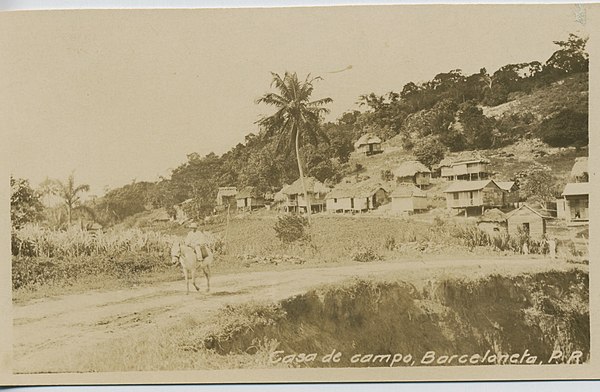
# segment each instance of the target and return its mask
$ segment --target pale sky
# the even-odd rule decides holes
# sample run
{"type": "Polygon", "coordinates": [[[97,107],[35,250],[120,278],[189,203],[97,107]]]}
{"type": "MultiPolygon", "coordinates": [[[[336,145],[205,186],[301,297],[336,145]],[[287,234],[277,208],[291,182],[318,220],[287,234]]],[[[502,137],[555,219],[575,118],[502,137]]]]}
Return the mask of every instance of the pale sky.
{"type": "Polygon", "coordinates": [[[436,74],[460,67],[467,75],[485,67],[491,72],[508,63],[545,61],[557,47],[551,41],[566,39],[569,32],[586,34],[585,25],[577,21],[575,4],[546,6],[402,6],[263,9],[14,12],[0,14],[0,132],[7,137],[8,152],[5,157],[9,173],[30,179],[34,186],[47,177],[64,179],[74,170],[77,180],[92,185],[92,193],[102,194],[105,186],[118,187],[134,180],[155,180],[184,162],[190,152],[222,154],[257,129],[253,122],[273,109],[253,103],[270,87],[270,72],[296,71],[301,76],[310,73],[325,78],[315,85],[314,99],[329,96],[334,100],[328,120],[333,120],[346,111],[357,108],[356,102],[360,94],[400,91],[405,83],[429,80],[436,74]]]}

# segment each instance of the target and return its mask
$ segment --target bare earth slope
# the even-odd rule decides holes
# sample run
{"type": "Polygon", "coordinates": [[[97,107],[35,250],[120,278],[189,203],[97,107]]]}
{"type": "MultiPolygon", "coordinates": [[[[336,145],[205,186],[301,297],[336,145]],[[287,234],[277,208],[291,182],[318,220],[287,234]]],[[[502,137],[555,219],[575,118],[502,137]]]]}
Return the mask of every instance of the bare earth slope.
{"type": "Polygon", "coordinates": [[[451,260],[373,263],[279,271],[228,274],[214,277],[212,281],[213,292],[207,294],[202,292],[186,295],[183,281],[127,290],[96,292],[33,301],[23,304],[15,304],[13,308],[14,371],[20,373],[70,371],[61,366],[60,358],[99,344],[109,344],[117,337],[138,336],[148,329],[167,327],[188,316],[201,320],[207,319],[224,305],[253,301],[276,301],[304,292],[318,285],[333,283],[357,276],[364,277],[384,277],[407,281],[417,285],[432,280],[451,277],[463,277],[474,279],[491,274],[513,275],[574,268],[570,264],[546,259],[498,258],[484,261],[472,260],[451,260]]]}

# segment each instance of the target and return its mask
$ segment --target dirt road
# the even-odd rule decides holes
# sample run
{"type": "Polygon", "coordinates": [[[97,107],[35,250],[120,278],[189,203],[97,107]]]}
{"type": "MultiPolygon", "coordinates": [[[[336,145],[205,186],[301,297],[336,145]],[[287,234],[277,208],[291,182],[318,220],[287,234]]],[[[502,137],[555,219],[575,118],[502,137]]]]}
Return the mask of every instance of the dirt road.
{"type": "MultiPolygon", "coordinates": [[[[239,273],[216,276],[212,278],[212,293],[193,292],[186,296],[184,281],[157,284],[153,286],[125,290],[94,292],[33,301],[13,306],[14,371],[20,373],[60,371],[60,358],[67,353],[77,351],[103,343],[109,343],[117,337],[138,336],[148,328],[169,327],[185,316],[204,319],[226,304],[232,304],[255,300],[280,300],[293,295],[302,293],[318,285],[337,282],[356,276],[364,277],[373,276],[394,277],[411,282],[416,282],[458,276],[467,276],[473,278],[494,273],[509,275],[553,269],[571,269],[572,265],[546,259],[526,259],[505,258],[481,261],[475,260],[451,260],[375,263],[289,270],[239,273]]],[[[205,280],[199,280],[201,288],[205,287],[205,280]]]]}

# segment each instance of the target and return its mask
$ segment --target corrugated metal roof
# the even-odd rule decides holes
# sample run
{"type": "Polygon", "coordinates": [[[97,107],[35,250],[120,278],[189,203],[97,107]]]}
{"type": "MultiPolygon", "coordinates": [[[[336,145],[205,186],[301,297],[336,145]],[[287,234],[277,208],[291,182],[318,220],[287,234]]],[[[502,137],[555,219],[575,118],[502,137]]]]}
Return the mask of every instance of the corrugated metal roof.
{"type": "Polygon", "coordinates": [[[476,181],[461,181],[453,182],[447,189],[442,192],[446,193],[469,191],[481,190],[491,182],[493,182],[497,186],[499,185],[493,180],[480,180],[476,181]]]}
{"type": "Polygon", "coordinates": [[[514,181],[495,181],[496,184],[502,189],[506,191],[511,191],[511,190],[515,183],[514,181]]]}
{"type": "Polygon", "coordinates": [[[376,193],[378,190],[382,189],[386,191],[383,185],[379,183],[358,183],[354,184],[342,184],[337,186],[327,194],[327,199],[337,198],[364,197],[369,197],[376,193]]]}
{"type": "Polygon", "coordinates": [[[392,173],[397,177],[404,177],[413,176],[417,173],[429,173],[431,172],[425,165],[418,161],[403,161],[392,173]]]}
{"type": "Polygon", "coordinates": [[[583,183],[570,183],[566,184],[566,185],[563,192],[562,191],[562,196],[586,195],[589,195],[589,183],[585,182],[581,182],[583,183]]]}
{"type": "Polygon", "coordinates": [[[519,211],[525,209],[545,219],[552,218],[552,217],[544,213],[533,208],[526,204],[523,204],[522,206],[510,212],[506,215],[506,218],[509,219],[513,216],[519,211]]]}
{"type": "Polygon", "coordinates": [[[382,142],[380,138],[370,133],[369,133],[362,135],[354,144],[354,148],[358,148],[363,145],[374,144],[380,143],[382,142]]]}
{"type": "Polygon", "coordinates": [[[490,163],[488,159],[482,156],[479,152],[473,151],[464,151],[459,153],[453,157],[447,157],[442,160],[439,165],[441,167],[445,166],[450,167],[456,164],[463,163],[479,162],[490,163]]]}

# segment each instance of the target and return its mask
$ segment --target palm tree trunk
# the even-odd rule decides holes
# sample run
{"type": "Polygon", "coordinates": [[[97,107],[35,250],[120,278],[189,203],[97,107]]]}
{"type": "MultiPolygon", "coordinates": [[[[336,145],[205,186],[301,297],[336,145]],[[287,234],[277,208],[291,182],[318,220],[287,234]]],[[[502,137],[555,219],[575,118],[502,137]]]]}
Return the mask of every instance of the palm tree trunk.
{"type": "Polygon", "coordinates": [[[300,178],[304,194],[307,207],[307,215],[309,226],[311,222],[311,207],[305,182],[303,170],[299,150],[299,130],[297,128],[295,138],[295,147],[300,178]]]}

